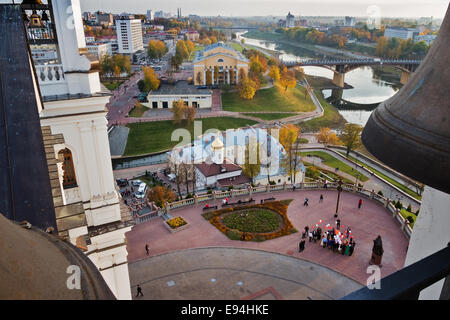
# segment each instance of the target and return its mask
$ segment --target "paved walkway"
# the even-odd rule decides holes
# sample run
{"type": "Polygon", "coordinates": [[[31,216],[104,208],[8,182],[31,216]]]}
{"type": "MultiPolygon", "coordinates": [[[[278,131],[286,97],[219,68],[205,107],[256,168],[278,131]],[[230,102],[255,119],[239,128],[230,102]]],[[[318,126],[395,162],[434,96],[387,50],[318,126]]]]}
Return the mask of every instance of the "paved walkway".
{"type": "Polygon", "coordinates": [[[264,251],[238,248],[199,248],[173,252],[142,260],[129,264],[129,270],[132,292],[136,293],[137,284],[141,285],[144,297],[132,297],[137,300],[172,300],[177,299],[192,300],[246,299],[250,300],[301,299],[321,300],[338,299],[361,287],[358,283],[332,270],[307,261],[297,259],[293,257],[264,251]]]}
{"type": "Polygon", "coordinates": [[[112,130],[108,135],[110,148],[110,153],[112,157],[122,156],[125,150],[130,129],[126,127],[122,126],[115,126],[112,130]]]}
{"type": "MultiPolygon", "coordinates": [[[[356,244],[354,254],[350,256],[343,256],[320,247],[318,243],[306,243],[306,249],[302,253],[298,253],[298,245],[301,235],[301,231],[307,225],[311,226],[317,224],[321,218],[326,223],[336,225],[333,217],[336,207],[337,191],[313,191],[299,190],[294,192],[290,191],[272,193],[277,200],[288,199],[294,199],[288,209],[288,217],[299,232],[294,234],[262,242],[247,242],[230,240],[201,216],[201,209],[205,204],[172,210],[171,215],[175,217],[181,215],[190,224],[189,228],[176,233],[169,232],[165,227],[161,218],[157,218],[148,222],[137,225],[126,235],[127,239],[128,261],[133,262],[147,257],[145,250],[146,242],[150,247],[150,255],[153,256],[178,250],[214,246],[220,246],[256,249],[289,255],[323,265],[339,272],[365,285],[368,276],[366,272],[373,244],[372,240],[381,235],[384,247],[383,266],[381,270],[382,278],[402,268],[405,260],[408,242],[407,238],[403,235],[398,224],[392,219],[392,215],[382,206],[375,201],[364,198],[362,208],[357,210],[357,204],[360,197],[356,194],[345,192],[341,193],[339,209],[342,229],[346,229],[350,225],[356,244]],[[306,196],[310,199],[308,208],[303,206],[303,201],[306,196]],[[323,203],[319,203],[319,197],[321,193],[325,194],[323,203]]],[[[268,198],[267,194],[257,195],[252,195],[257,203],[263,198],[268,198]]],[[[221,200],[217,200],[209,205],[219,205],[221,200]]]]}

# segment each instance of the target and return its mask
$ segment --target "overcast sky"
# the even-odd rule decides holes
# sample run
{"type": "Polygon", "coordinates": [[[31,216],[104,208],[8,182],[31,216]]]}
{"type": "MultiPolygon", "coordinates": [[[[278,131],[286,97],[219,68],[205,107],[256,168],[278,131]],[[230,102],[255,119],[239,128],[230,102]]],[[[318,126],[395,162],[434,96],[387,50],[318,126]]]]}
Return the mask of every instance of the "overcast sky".
{"type": "Polygon", "coordinates": [[[176,13],[176,9],[180,6],[183,15],[194,14],[205,16],[265,16],[269,15],[280,16],[285,16],[289,11],[296,16],[343,16],[347,15],[356,16],[369,16],[368,10],[372,12],[380,11],[382,17],[429,17],[442,18],[445,14],[450,0],[329,0],[205,0],[81,0],[82,10],[87,11],[101,10],[116,13],[126,12],[145,13],[147,9],[160,10],[176,13]],[[372,6],[377,6],[375,11],[372,6]]]}

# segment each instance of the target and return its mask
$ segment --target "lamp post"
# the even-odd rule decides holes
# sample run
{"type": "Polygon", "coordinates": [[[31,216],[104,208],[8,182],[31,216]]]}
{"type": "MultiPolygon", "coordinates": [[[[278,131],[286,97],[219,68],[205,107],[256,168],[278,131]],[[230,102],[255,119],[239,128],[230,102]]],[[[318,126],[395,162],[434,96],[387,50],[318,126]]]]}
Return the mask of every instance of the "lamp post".
{"type": "Polygon", "coordinates": [[[338,193],[337,202],[335,215],[334,216],[336,219],[338,216],[338,212],[340,197],[341,191],[343,190],[342,185],[342,179],[340,178],[338,182],[337,181],[338,185],[337,189],[338,193]]]}

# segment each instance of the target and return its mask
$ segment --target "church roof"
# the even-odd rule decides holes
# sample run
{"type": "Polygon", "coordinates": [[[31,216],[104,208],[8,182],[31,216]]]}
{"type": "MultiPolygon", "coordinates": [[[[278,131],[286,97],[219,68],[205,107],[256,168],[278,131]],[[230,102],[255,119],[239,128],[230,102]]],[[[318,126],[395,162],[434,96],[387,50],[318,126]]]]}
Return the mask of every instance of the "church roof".
{"type": "Polygon", "coordinates": [[[237,171],[242,170],[239,166],[226,160],[221,164],[217,164],[213,163],[209,164],[205,162],[198,164],[195,165],[198,170],[206,177],[209,177],[217,175],[221,173],[228,172],[233,172],[237,171]]]}
{"type": "Polygon", "coordinates": [[[221,55],[227,56],[238,60],[244,62],[249,62],[249,60],[245,58],[242,54],[230,46],[222,42],[218,42],[211,45],[205,47],[203,50],[196,52],[195,59],[194,57],[193,63],[197,62],[202,61],[207,58],[216,56],[221,55]],[[223,52],[218,52],[213,54],[209,54],[209,55],[206,53],[216,48],[223,48],[227,50],[231,51],[237,55],[233,55],[229,53],[223,52]]]}

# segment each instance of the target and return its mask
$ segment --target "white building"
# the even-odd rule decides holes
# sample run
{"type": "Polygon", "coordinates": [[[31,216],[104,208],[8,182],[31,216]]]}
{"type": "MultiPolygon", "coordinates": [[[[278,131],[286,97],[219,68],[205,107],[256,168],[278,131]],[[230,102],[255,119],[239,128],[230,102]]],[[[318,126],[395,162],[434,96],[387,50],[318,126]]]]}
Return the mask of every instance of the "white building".
{"type": "MultiPolygon", "coordinates": [[[[270,180],[277,184],[292,183],[291,178],[281,166],[282,161],[286,154],[285,150],[276,137],[270,134],[264,129],[248,127],[249,128],[232,129],[228,130],[224,133],[218,132],[207,133],[200,138],[194,141],[193,145],[173,149],[169,155],[169,161],[173,163],[194,163],[196,170],[196,186],[200,189],[213,186],[222,187],[230,185],[237,185],[251,183],[266,185],[270,180]],[[250,141],[260,145],[260,160],[261,166],[259,175],[254,177],[253,181],[242,173],[242,167],[245,163],[246,148],[250,141]]],[[[303,182],[304,174],[300,169],[295,175],[295,183],[299,183],[303,182]]]]}
{"type": "Polygon", "coordinates": [[[119,299],[131,299],[130,283],[128,269],[125,233],[131,230],[133,223],[128,211],[123,209],[113,176],[107,131],[106,106],[110,97],[110,92],[103,92],[100,83],[97,60],[91,60],[87,52],[79,0],[60,0],[52,2],[57,34],[59,65],[36,65],[37,79],[34,84],[39,85],[43,103],[37,104],[42,126],[53,141],[53,157],[48,158],[58,170],[49,174],[55,182],[52,186],[54,194],[62,194],[55,201],[56,220],[58,235],[80,248],[97,267],[114,294],[119,299]],[[73,23],[67,24],[70,19],[73,23]]]}
{"type": "Polygon", "coordinates": [[[141,20],[137,19],[129,19],[125,17],[121,17],[116,20],[116,27],[117,39],[119,47],[119,54],[127,54],[129,55],[144,49],[143,42],[142,31],[142,27],[141,20]]]}
{"type": "Polygon", "coordinates": [[[141,103],[146,107],[155,109],[158,108],[172,108],[175,101],[182,100],[184,101],[185,105],[197,108],[212,108],[212,91],[208,89],[200,89],[193,85],[189,85],[186,81],[177,81],[175,85],[169,84],[161,84],[159,89],[154,91],[150,91],[147,98],[149,102],[145,103],[141,103]]]}
{"type": "Polygon", "coordinates": [[[415,43],[421,41],[425,41],[425,42],[428,46],[432,44],[435,39],[436,39],[437,35],[418,35],[414,37],[414,41],[415,43]]]}
{"type": "Polygon", "coordinates": [[[93,54],[94,56],[100,60],[107,54],[111,56],[113,54],[112,49],[111,43],[91,43],[86,45],[88,52],[93,54]]]}
{"type": "Polygon", "coordinates": [[[286,28],[291,28],[295,27],[295,17],[289,12],[287,16],[286,17],[286,28]]]}
{"type": "Polygon", "coordinates": [[[385,29],[384,36],[387,38],[397,38],[406,40],[411,39],[413,39],[417,34],[418,36],[418,30],[416,29],[411,28],[395,27],[388,27],[385,29]]]}
{"type": "Polygon", "coordinates": [[[344,26],[348,27],[352,27],[355,26],[355,17],[347,16],[345,18],[345,22],[344,26]]]}
{"type": "Polygon", "coordinates": [[[93,36],[86,36],[85,39],[86,43],[91,43],[96,41],[95,37],[93,36]]]}
{"type": "Polygon", "coordinates": [[[154,14],[153,10],[147,10],[147,20],[149,21],[153,21],[154,19],[154,14]]]}

